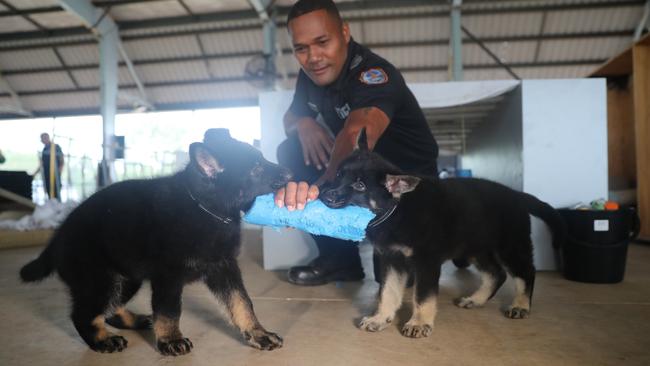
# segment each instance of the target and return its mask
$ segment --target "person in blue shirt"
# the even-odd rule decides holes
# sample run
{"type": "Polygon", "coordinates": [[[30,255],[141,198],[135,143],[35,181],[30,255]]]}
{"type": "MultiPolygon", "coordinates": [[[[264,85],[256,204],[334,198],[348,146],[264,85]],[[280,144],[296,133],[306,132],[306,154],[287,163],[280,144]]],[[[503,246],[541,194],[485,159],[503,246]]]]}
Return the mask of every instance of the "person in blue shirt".
{"type": "Polygon", "coordinates": [[[37,171],[33,174],[34,176],[40,171],[42,172],[42,176],[44,183],[44,188],[47,196],[51,199],[61,199],[61,175],[64,164],[64,156],[60,146],[52,142],[48,133],[42,133],[40,136],[41,142],[43,143],[44,147],[41,154],[40,165],[37,171]],[[55,150],[54,164],[52,164],[51,157],[51,152],[54,145],[54,152],[55,150]],[[51,185],[52,179],[50,175],[51,170],[54,172],[54,185],[51,185]]]}

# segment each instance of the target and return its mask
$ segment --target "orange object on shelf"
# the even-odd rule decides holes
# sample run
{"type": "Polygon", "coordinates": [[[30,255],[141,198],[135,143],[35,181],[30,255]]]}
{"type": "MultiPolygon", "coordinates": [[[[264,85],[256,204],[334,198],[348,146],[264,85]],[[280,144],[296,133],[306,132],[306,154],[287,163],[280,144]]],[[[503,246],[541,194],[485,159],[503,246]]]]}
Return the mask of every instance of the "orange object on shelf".
{"type": "Polygon", "coordinates": [[[605,210],[612,211],[618,210],[619,209],[619,205],[617,202],[611,201],[607,201],[604,206],[605,210]]]}

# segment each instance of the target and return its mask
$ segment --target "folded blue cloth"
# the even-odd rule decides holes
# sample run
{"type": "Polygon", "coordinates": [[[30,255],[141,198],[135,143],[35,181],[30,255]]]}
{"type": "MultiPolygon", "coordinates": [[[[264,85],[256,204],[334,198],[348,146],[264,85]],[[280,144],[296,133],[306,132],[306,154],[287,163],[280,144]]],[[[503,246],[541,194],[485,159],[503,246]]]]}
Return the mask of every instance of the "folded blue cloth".
{"type": "Polygon", "coordinates": [[[257,197],[252,207],[243,217],[244,221],[252,224],[270,226],[278,228],[290,226],[316,235],[323,235],[347,240],[362,241],[365,237],[365,231],[368,224],[375,216],[369,209],[356,206],[349,206],[338,209],[333,209],[326,206],[319,200],[307,203],[305,209],[290,211],[285,207],[280,208],[275,205],[273,193],[257,197]]]}

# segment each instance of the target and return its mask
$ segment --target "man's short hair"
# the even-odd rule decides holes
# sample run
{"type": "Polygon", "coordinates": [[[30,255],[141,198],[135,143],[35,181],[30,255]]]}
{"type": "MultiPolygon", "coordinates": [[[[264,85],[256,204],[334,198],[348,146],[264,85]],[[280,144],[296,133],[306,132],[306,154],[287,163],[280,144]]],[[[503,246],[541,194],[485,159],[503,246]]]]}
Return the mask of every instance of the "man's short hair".
{"type": "Polygon", "coordinates": [[[335,4],[332,0],[298,0],[292,7],[289,12],[287,20],[287,25],[293,19],[305,14],[315,11],[320,10],[324,10],[331,16],[340,24],[342,24],[342,19],[340,15],[339,11],[335,4]]]}

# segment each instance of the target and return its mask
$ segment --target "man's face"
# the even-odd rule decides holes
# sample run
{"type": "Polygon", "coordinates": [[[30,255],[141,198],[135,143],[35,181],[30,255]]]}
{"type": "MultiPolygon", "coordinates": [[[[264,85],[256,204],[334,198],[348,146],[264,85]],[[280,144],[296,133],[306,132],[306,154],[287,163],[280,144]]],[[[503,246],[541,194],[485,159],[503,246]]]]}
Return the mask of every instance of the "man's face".
{"type": "Polygon", "coordinates": [[[41,142],[44,144],[48,144],[50,141],[49,135],[45,134],[41,135],[41,142]]]}
{"type": "Polygon", "coordinates": [[[295,56],[303,70],[314,83],[320,86],[326,86],[334,82],[340,74],[347,57],[347,48],[350,38],[349,28],[347,24],[341,25],[334,17],[329,15],[325,10],[318,10],[300,16],[291,20],[288,27],[292,40],[295,56]]]}

